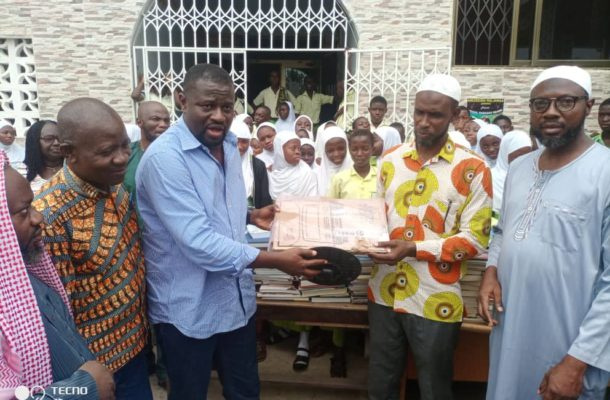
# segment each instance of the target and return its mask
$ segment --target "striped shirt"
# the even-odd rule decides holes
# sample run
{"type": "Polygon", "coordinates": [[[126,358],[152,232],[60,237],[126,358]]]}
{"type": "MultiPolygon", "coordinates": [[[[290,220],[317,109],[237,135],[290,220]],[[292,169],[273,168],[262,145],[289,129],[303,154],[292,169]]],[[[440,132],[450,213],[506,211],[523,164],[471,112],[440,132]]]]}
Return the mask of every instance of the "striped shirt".
{"type": "Polygon", "coordinates": [[[43,230],[44,241],[64,285],[72,306],[77,327],[97,359],[114,372],[138,354],[146,345],[147,325],[145,303],[144,263],[135,213],[128,194],[122,186],[114,186],[107,194],[76,177],[66,165],[63,170],[46,183],[36,197],[33,204],[43,215],[46,226],[43,230]]]}

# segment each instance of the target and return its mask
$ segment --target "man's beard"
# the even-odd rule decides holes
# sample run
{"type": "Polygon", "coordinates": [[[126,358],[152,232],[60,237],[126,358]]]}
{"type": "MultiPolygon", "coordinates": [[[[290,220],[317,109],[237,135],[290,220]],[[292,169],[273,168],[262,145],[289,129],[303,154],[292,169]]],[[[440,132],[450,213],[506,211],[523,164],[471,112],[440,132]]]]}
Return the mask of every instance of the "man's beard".
{"type": "Polygon", "coordinates": [[[585,120],[583,119],[579,125],[575,128],[567,129],[565,133],[558,137],[544,137],[541,130],[539,129],[532,128],[532,132],[537,139],[547,148],[552,150],[564,148],[574,142],[579,135],[582,130],[584,126],[585,120]]]}
{"type": "Polygon", "coordinates": [[[34,247],[24,250],[22,250],[22,256],[23,260],[26,265],[31,265],[35,264],[40,261],[43,253],[43,249],[38,247],[34,247]]]}
{"type": "Polygon", "coordinates": [[[433,147],[446,138],[447,131],[445,129],[445,133],[441,135],[437,136],[419,137],[416,133],[415,138],[416,144],[421,147],[428,148],[433,147]]]}

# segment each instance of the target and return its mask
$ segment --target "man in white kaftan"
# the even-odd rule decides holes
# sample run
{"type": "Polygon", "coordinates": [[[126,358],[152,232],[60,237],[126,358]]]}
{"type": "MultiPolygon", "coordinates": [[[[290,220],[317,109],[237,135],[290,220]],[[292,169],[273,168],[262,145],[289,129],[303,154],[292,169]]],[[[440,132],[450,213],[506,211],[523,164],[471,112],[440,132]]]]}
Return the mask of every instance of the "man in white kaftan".
{"type": "Polygon", "coordinates": [[[583,124],[592,107],[590,75],[579,67],[555,67],[543,71],[532,87],[530,104],[532,129],[545,148],[519,158],[512,163],[505,183],[501,218],[489,250],[489,258],[479,297],[479,313],[494,326],[490,341],[490,366],[487,400],[569,399],[603,399],[610,374],[610,182],[610,150],[592,142],[584,133],[583,124]],[[488,308],[490,298],[495,301],[496,312],[493,316],[488,308]]]}

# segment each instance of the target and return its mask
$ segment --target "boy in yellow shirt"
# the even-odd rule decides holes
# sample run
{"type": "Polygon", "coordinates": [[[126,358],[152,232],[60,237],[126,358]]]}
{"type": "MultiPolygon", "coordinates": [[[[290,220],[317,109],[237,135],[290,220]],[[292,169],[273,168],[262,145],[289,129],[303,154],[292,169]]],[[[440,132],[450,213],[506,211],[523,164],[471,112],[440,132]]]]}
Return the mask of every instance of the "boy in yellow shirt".
{"type": "Polygon", "coordinates": [[[374,139],[372,134],[369,130],[361,129],[356,129],[348,138],[349,151],[353,161],[353,165],[350,169],[339,172],[332,179],[329,197],[341,199],[369,199],[375,197],[377,189],[377,172],[376,168],[371,166],[370,159],[372,155],[374,139]]]}

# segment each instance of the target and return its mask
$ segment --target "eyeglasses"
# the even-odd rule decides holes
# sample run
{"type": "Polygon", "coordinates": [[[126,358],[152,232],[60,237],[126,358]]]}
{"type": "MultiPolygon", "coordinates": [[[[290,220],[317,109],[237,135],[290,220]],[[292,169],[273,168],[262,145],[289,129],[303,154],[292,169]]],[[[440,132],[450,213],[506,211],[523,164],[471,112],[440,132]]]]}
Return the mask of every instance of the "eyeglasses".
{"type": "Polygon", "coordinates": [[[553,102],[556,109],[561,112],[567,112],[572,110],[575,106],[578,100],[584,99],[588,99],[588,96],[562,96],[554,98],[536,98],[530,99],[530,109],[537,113],[542,113],[548,110],[548,109],[553,102]]]}
{"type": "Polygon", "coordinates": [[[40,137],[40,140],[48,144],[51,144],[55,142],[56,141],[60,142],[58,136],[46,136],[44,137],[40,137]]]}

